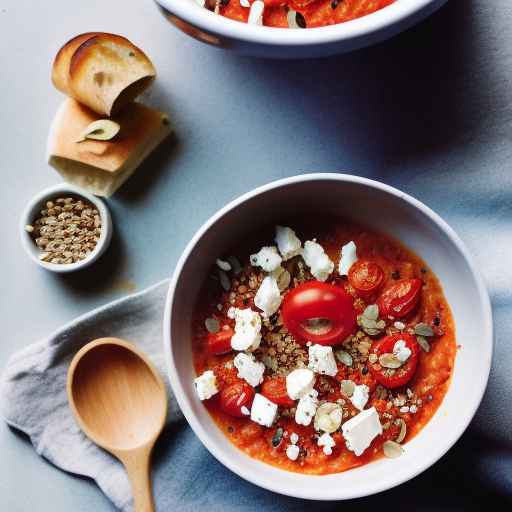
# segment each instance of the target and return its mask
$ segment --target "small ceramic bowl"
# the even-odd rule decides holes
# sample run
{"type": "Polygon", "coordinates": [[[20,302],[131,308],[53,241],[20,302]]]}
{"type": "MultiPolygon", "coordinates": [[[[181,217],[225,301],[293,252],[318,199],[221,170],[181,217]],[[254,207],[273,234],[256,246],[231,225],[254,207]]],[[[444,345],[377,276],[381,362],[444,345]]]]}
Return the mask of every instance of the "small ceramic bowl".
{"type": "Polygon", "coordinates": [[[48,188],[35,195],[26,206],[21,217],[20,224],[20,232],[22,243],[27,253],[35,263],[47,270],[58,273],[66,273],[76,271],[84,268],[90,265],[94,262],[105,252],[109,245],[111,240],[113,227],[110,213],[107,207],[103,201],[79,188],[68,184],[60,184],[48,188]],[[31,235],[26,230],[26,225],[32,225],[47,202],[54,199],[59,196],[68,196],[79,197],[95,206],[99,212],[101,220],[101,232],[99,241],[92,252],[84,259],[76,263],[60,264],[46,262],[41,260],[38,256],[43,252],[36,245],[31,235]]]}
{"type": "Polygon", "coordinates": [[[460,437],[471,421],[480,403],[488,381],[493,349],[493,330],[490,300],[479,272],[463,243],[451,228],[427,206],[403,192],[378,182],[354,176],[339,174],[310,174],[280,180],[258,188],[234,200],[211,217],[199,230],[187,246],[177,264],[169,289],[163,322],[163,336],[169,380],[182,411],[198,437],[216,458],[238,475],[255,484],[276,492],[296,497],[320,500],[335,500],[356,498],[383,491],[409,480],[435,463],[460,437]],[[195,373],[192,358],[192,317],[201,288],[217,255],[224,254],[254,231],[283,222],[300,214],[310,220],[326,215],[350,219],[395,237],[423,258],[440,280],[455,321],[458,348],[450,386],[438,410],[421,432],[405,444],[405,453],[397,459],[384,458],[342,473],[319,476],[288,472],[253,459],[230,443],[209,415],[205,405],[197,398],[193,383],[195,373]]]}

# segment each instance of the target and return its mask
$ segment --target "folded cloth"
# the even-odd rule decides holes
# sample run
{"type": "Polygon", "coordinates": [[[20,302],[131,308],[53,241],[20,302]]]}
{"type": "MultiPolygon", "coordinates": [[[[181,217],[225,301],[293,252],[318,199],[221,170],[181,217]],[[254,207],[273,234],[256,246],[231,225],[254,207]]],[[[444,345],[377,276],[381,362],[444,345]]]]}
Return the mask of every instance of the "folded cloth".
{"type": "MultiPolygon", "coordinates": [[[[27,434],[38,453],[63,470],[94,479],[102,490],[118,508],[128,511],[131,507],[130,485],[123,467],[117,460],[91,442],[79,429],[68,405],[66,390],[67,371],[72,358],[81,347],[92,340],[107,336],[117,337],[133,342],[148,355],[157,368],[165,375],[161,339],[162,317],[168,281],[164,281],[140,293],[114,302],[91,312],[70,323],[39,342],[30,346],[14,355],[9,362],[3,376],[1,399],[2,413],[9,424],[27,434]]],[[[172,394],[168,393],[170,398],[168,422],[177,421],[183,417],[172,394]]]]}
{"type": "MultiPolygon", "coordinates": [[[[74,321],[43,340],[14,355],[7,365],[0,390],[0,408],[7,422],[28,435],[38,453],[63,470],[94,479],[102,490],[118,508],[125,512],[133,510],[129,482],[120,463],[90,442],[79,430],[68,407],[65,388],[66,374],[71,358],[86,343],[98,337],[115,336],[132,341],[149,356],[164,375],[161,336],[163,310],[168,283],[164,281],[144,291],[96,310],[74,321]]],[[[457,444],[434,466],[408,483],[386,492],[350,503],[350,510],[372,512],[385,503],[396,503],[402,510],[441,511],[457,511],[480,510],[491,502],[498,504],[497,510],[509,509],[512,495],[512,446],[510,430],[498,420],[509,414],[508,410],[497,415],[493,410],[494,401],[486,400],[471,427],[457,444]]],[[[210,512],[236,510],[260,512],[297,512],[312,508],[317,512],[339,509],[340,503],[326,502],[313,503],[270,493],[242,480],[218,463],[203,447],[185,423],[175,401],[170,397],[169,423],[154,451],[154,488],[157,510],[174,510],[184,512],[206,509],[210,512]]]]}

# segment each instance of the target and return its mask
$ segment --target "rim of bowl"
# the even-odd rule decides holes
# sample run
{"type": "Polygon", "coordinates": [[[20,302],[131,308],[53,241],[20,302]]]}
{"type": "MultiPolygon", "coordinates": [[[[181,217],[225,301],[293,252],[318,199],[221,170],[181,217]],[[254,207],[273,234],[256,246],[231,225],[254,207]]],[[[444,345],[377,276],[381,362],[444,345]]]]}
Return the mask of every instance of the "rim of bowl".
{"type": "Polygon", "coordinates": [[[174,14],[195,26],[207,31],[227,37],[262,44],[283,46],[314,45],[336,42],[362,37],[398,23],[412,16],[423,9],[429,7],[440,7],[449,0],[416,0],[412,2],[400,0],[373,13],[339,24],[321,27],[309,28],[305,30],[248,25],[216,14],[198,5],[192,0],[154,0],[159,4],[174,14]]]}
{"type": "Polygon", "coordinates": [[[111,216],[108,208],[103,200],[74,185],[63,183],[46,188],[34,195],[26,205],[21,216],[20,223],[20,235],[22,244],[26,252],[33,261],[43,268],[50,271],[58,273],[66,273],[79,270],[88,266],[97,260],[106,250],[110,244],[112,236],[113,226],[111,216]],[[36,215],[35,210],[38,204],[51,199],[56,195],[61,193],[68,193],[71,195],[79,196],[91,203],[98,209],[102,223],[102,228],[99,240],[92,252],[84,259],[78,262],[65,264],[58,264],[41,261],[38,256],[42,251],[36,246],[29,233],[25,230],[25,226],[33,223],[36,215]]]}
{"type": "MultiPolygon", "coordinates": [[[[256,188],[238,197],[219,210],[200,227],[184,250],[177,264],[169,285],[165,306],[163,322],[163,336],[165,360],[168,379],[179,405],[194,433],[213,456],[233,472],[251,483],[274,492],[298,498],[318,500],[342,500],[363,497],[390,489],[410,480],[427,469],[440,459],[456,442],[470,424],[483,398],[487,385],[491,368],[494,340],[491,302],[482,277],[465,245],[456,233],[442,218],[426,205],[408,194],[378,181],[353,175],[333,173],[313,173],[277,180],[256,188]],[[232,460],[216,445],[210,442],[208,435],[187,402],[185,390],[181,384],[171,351],[171,332],[172,312],[177,282],[188,257],[208,229],[226,214],[248,200],[271,190],[300,182],[317,180],[356,183],[380,190],[408,203],[419,210],[444,232],[459,251],[466,262],[475,280],[485,323],[483,327],[487,334],[482,356],[483,373],[478,386],[478,393],[471,396],[472,404],[470,413],[460,420],[445,437],[443,445],[439,448],[426,453],[423,459],[411,469],[409,474],[398,478],[391,476],[391,482],[372,482],[364,488],[350,489],[339,488],[338,494],[325,497],[315,492],[314,486],[298,493],[285,489],[280,485],[252,473],[232,460]]],[[[313,478],[320,478],[315,475],[304,475],[313,478]]]]}

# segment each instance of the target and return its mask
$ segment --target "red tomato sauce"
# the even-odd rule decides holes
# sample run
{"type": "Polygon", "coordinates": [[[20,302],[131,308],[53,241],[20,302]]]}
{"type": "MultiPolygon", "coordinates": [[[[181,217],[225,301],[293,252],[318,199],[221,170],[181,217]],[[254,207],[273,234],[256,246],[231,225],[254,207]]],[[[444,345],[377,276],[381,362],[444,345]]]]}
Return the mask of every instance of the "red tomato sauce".
{"type": "MultiPolygon", "coordinates": [[[[394,322],[388,320],[386,329],[379,336],[358,338],[356,333],[350,342],[334,348],[350,351],[361,358],[362,363],[348,367],[337,360],[338,372],[335,377],[320,376],[315,387],[319,392],[319,401],[343,400],[340,382],[346,378],[358,384],[365,383],[370,389],[370,399],[365,409],[375,405],[384,429],[360,457],[348,450],[340,430],[331,435],[337,443],[331,455],[326,455],[316,442],[318,435],[313,426],[298,425],[294,419],[294,409],[279,405],[280,415],[271,428],[263,427],[246,417],[233,417],[225,413],[219,406],[219,393],[204,403],[213,419],[230,441],[249,456],[285,470],[307,474],[327,474],[340,472],[369,463],[383,456],[382,444],[387,440],[395,440],[402,428],[400,421],[405,422],[407,433],[403,442],[406,450],[406,443],[421,431],[438,409],[448,389],[456,355],[455,328],[450,308],[444,296],[441,284],[423,260],[394,239],[345,220],[315,219],[314,226],[300,221],[290,224],[302,241],[316,238],[335,264],[335,270],[327,281],[343,286],[348,293],[356,297],[354,304],[359,313],[377,300],[378,296],[363,300],[351,286],[346,278],[341,278],[336,271],[341,246],[351,241],[356,242],[358,259],[367,259],[378,264],[384,272],[382,291],[400,279],[421,279],[423,284],[419,303],[416,309],[400,321],[406,326],[403,332],[410,332],[419,322],[431,325],[435,335],[429,338],[430,352],[420,349],[416,372],[411,381],[403,387],[383,392],[370,371],[363,370],[370,362],[365,362],[372,345],[385,337],[397,333],[394,322]],[[300,456],[295,462],[285,455],[291,433],[299,435],[300,456]],[[402,399],[407,405],[414,404],[415,413],[403,412],[402,399]],[[277,447],[273,440],[279,427],[284,434],[277,447]]],[[[220,388],[241,380],[230,363],[235,354],[213,355],[207,351],[208,333],[203,322],[207,317],[217,318],[221,325],[233,327],[233,321],[226,316],[230,306],[256,309],[252,299],[263,277],[249,264],[249,255],[273,240],[272,230],[246,238],[255,241],[250,246],[233,248],[232,254],[236,255],[244,267],[242,273],[232,278],[232,288],[225,293],[214,278],[208,279],[204,286],[194,314],[193,360],[197,374],[210,369],[214,371],[220,388]]],[[[271,342],[272,335],[264,332],[260,352],[256,352],[258,359],[275,353],[279,376],[286,376],[286,368],[280,374],[281,357],[290,358],[289,354],[276,352],[271,342]]],[[[343,409],[349,419],[359,412],[347,399],[343,409]]],[[[300,351],[304,350],[307,358],[307,347],[293,343],[295,353],[300,359],[300,351]]],[[[380,2],[349,2],[349,4],[374,5],[380,2]]],[[[298,257],[285,263],[296,266],[298,257]]],[[[267,368],[265,374],[271,374],[275,371],[267,368]]],[[[212,276],[216,275],[217,269],[212,267],[212,276]]]]}
{"type": "MultiPolygon", "coordinates": [[[[263,21],[263,26],[288,28],[287,14],[291,8],[300,13],[304,18],[307,27],[311,28],[337,24],[359,18],[377,11],[393,3],[396,0],[281,0],[264,0],[265,6],[263,21]]],[[[230,0],[224,6],[221,2],[219,13],[231,19],[247,23],[249,12],[249,8],[241,6],[239,0],[230,0]]]]}

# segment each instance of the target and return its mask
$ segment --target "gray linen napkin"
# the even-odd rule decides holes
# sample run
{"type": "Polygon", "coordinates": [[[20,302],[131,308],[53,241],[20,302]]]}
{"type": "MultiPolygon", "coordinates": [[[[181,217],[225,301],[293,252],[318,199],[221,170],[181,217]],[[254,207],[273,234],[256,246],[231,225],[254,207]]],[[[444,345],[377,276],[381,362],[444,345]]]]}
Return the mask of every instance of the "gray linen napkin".
{"type": "MultiPolygon", "coordinates": [[[[314,508],[315,512],[338,511],[347,504],[352,512],[373,512],[384,504],[395,503],[399,509],[426,512],[481,511],[492,502],[496,511],[509,510],[512,505],[512,442],[507,379],[510,375],[510,351],[498,348],[501,364],[495,367],[486,399],[473,423],[457,444],[434,466],[409,482],[389,491],[341,505],[337,502],[312,502],[278,495],[257,487],[239,478],[216,461],[204,448],[184,422],[175,402],[171,399],[169,423],[155,449],[154,459],[153,482],[157,510],[225,512],[229,510],[253,512],[300,512],[314,508]]],[[[168,281],[164,281],[139,294],[117,301],[83,316],[41,341],[14,355],[7,365],[0,388],[0,409],[8,423],[28,435],[38,453],[63,470],[93,478],[115,505],[124,512],[132,510],[130,487],[124,471],[117,461],[88,441],[78,429],[68,408],[65,390],[66,371],[73,354],[86,342],[102,336],[117,336],[134,342],[149,355],[156,365],[162,368],[161,323],[168,281]]],[[[509,318],[499,317],[498,327],[502,329],[509,318]]]]}
{"type": "MultiPolygon", "coordinates": [[[[15,354],[10,360],[3,375],[0,402],[2,413],[7,423],[28,435],[37,453],[65,471],[92,478],[119,509],[128,510],[132,508],[129,483],[124,469],[118,461],[89,441],[76,424],[68,405],[66,391],[66,377],[69,364],[75,353],[88,342],[104,336],[115,336],[131,341],[147,354],[164,376],[164,365],[161,342],[162,316],[168,283],[167,279],[140,293],[116,301],[82,316],[40,341],[15,354]]],[[[168,422],[180,420],[182,415],[175,400],[170,393],[168,422]]]]}

